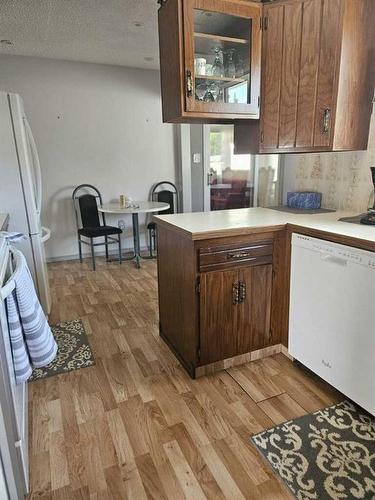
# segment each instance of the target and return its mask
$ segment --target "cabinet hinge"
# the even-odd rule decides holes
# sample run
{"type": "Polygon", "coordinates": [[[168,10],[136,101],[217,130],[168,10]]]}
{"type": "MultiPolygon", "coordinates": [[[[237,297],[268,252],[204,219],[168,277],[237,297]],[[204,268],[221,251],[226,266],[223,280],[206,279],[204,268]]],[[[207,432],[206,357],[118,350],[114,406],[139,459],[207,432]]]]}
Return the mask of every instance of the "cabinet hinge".
{"type": "Polygon", "coordinates": [[[188,98],[191,98],[193,94],[193,81],[192,72],[189,70],[187,70],[186,73],[186,94],[188,98]]]}
{"type": "Polygon", "coordinates": [[[260,142],[263,143],[264,141],[264,135],[263,131],[261,131],[260,136],[260,142]]]}
{"type": "Polygon", "coordinates": [[[260,97],[259,95],[257,100],[258,106],[259,109],[260,107],[260,97]]]}
{"type": "Polygon", "coordinates": [[[268,18],[266,17],[261,17],[260,20],[260,29],[264,31],[268,29],[268,18]]]}
{"type": "Polygon", "coordinates": [[[197,352],[197,356],[198,360],[199,361],[201,357],[201,349],[199,348],[197,352]]]}
{"type": "Polygon", "coordinates": [[[198,277],[195,288],[197,293],[200,294],[201,290],[201,285],[200,280],[198,277]]]}

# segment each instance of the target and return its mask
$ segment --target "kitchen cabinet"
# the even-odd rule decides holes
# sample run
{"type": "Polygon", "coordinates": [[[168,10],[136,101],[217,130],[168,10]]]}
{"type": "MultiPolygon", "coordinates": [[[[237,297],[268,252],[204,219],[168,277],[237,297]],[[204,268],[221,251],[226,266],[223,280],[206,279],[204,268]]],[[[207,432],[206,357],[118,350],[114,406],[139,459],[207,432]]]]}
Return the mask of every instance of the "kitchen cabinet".
{"type": "Polygon", "coordinates": [[[201,347],[200,358],[203,363],[212,363],[216,361],[226,359],[267,346],[269,341],[271,306],[272,276],[272,264],[266,265],[250,266],[234,270],[216,271],[204,274],[201,278],[200,303],[201,347]]]}
{"type": "Polygon", "coordinates": [[[206,363],[210,363],[222,359],[230,358],[236,354],[237,347],[236,339],[238,324],[238,304],[239,282],[238,271],[229,270],[231,271],[218,271],[204,275],[201,280],[200,300],[201,336],[201,351],[200,355],[206,363]]]}
{"type": "Polygon", "coordinates": [[[260,121],[235,125],[235,153],[272,153],[359,150],[367,149],[375,76],[375,39],[373,27],[375,20],[375,2],[371,0],[280,0],[263,6],[264,27],[262,45],[262,69],[261,112],[260,121]]]}
{"type": "Polygon", "coordinates": [[[204,122],[225,122],[231,119],[259,118],[261,49],[261,18],[262,6],[257,2],[241,0],[168,0],[162,2],[159,12],[159,33],[161,84],[164,121],[178,123],[199,121],[204,122]]]}
{"type": "Polygon", "coordinates": [[[287,239],[285,230],[273,230],[259,231],[255,234],[232,237],[228,236],[213,238],[208,235],[197,240],[192,240],[177,229],[158,220],[158,266],[160,334],[193,378],[218,364],[242,362],[250,360],[251,354],[273,346],[279,346],[287,333],[287,239]]]}

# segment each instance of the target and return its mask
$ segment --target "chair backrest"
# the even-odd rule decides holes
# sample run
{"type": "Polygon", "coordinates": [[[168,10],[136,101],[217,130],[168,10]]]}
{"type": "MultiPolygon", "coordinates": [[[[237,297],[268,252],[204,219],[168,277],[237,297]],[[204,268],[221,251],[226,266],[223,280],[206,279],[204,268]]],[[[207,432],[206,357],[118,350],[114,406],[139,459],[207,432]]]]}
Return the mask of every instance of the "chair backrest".
{"type": "Polygon", "coordinates": [[[179,209],[179,199],[177,187],[173,183],[169,181],[161,181],[154,185],[151,191],[151,199],[154,201],[168,203],[171,207],[163,212],[163,214],[171,214],[178,213],[179,209]],[[172,189],[166,189],[167,186],[172,189]]]}
{"type": "Polygon", "coordinates": [[[98,210],[96,197],[91,194],[83,194],[78,199],[80,210],[82,226],[84,228],[88,227],[92,228],[99,227],[100,223],[98,210]]]}
{"type": "Polygon", "coordinates": [[[169,209],[163,211],[163,214],[174,214],[175,212],[175,195],[176,194],[171,191],[167,190],[163,190],[155,193],[156,199],[159,202],[167,203],[171,206],[170,207],[169,209]]]}
{"type": "MultiPolygon", "coordinates": [[[[102,203],[102,198],[100,192],[95,186],[88,184],[83,184],[74,189],[72,196],[76,219],[77,228],[84,227],[82,228],[90,227],[92,228],[101,226],[98,209],[98,200],[101,205],[102,203]],[[79,207],[79,213],[78,215],[77,204],[79,207]],[[89,193],[88,191],[92,191],[94,193],[89,193]]],[[[101,213],[103,225],[106,225],[104,213],[101,213]]]]}

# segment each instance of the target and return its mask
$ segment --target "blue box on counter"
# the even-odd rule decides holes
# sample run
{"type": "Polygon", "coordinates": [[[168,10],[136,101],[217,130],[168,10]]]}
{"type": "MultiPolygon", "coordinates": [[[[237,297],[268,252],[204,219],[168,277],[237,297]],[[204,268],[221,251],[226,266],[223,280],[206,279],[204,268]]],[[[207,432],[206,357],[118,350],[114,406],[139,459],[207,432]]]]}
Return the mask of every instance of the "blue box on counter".
{"type": "Polygon", "coordinates": [[[321,208],[322,193],[318,192],[287,192],[287,203],[288,207],[293,208],[304,209],[308,210],[309,209],[317,209],[321,208]]]}

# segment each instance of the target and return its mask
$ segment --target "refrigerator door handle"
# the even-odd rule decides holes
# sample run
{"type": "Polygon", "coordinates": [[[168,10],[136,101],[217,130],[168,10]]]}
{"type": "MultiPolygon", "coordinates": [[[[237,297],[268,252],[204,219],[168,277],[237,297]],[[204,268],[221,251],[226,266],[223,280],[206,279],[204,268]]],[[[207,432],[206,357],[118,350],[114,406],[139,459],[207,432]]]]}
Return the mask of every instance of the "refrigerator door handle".
{"type": "Polygon", "coordinates": [[[51,236],[51,229],[46,227],[42,226],[42,235],[41,240],[43,243],[49,240],[51,236]]]}
{"type": "Polygon", "coordinates": [[[42,202],[42,179],[40,163],[36,145],[31,129],[26,117],[22,120],[24,121],[26,133],[29,140],[29,143],[32,150],[32,154],[34,158],[35,164],[35,171],[36,191],[35,196],[36,204],[36,208],[39,219],[40,217],[42,202]]]}

